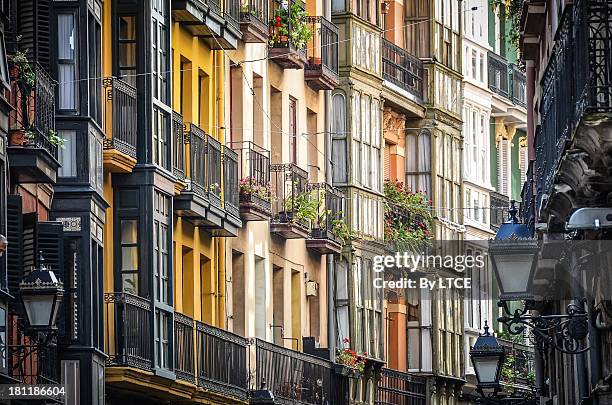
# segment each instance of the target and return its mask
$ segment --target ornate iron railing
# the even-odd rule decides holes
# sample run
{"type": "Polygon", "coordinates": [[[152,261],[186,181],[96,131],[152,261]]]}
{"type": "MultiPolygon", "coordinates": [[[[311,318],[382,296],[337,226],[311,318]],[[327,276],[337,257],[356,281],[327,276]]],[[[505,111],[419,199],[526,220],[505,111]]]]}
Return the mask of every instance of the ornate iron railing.
{"type": "Polygon", "coordinates": [[[11,70],[11,89],[10,100],[14,108],[9,114],[9,130],[14,131],[20,131],[24,132],[23,141],[20,145],[11,144],[11,146],[22,146],[40,148],[49,152],[53,157],[57,158],[57,144],[51,140],[55,132],[55,86],[52,80],[43,67],[36,63],[23,63],[11,70]],[[31,72],[24,72],[27,68],[31,72]]]}
{"type": "Polygon", "coordinates": [[[175,373],[177,378],[194,384],[196,383],[195,353],[194,342],[194,323],[193,319],[185,315],[174,312],[174,333],[175,373]]]}
{"type": "Polygon", "coordinates": [[[524,221],[529,227],[533,236],[535,229],[535,207],[534,184],[533,175],[534,161],[531,161],[528,167],[525,184],[523,186],[521,194],[522,199],[521,210],[521,215],[524,221]]]}
{"type": "Polygon", "coordinates": [[[506,360],[502,368],[500,376],[500,380],[502,384],[510,384],[528,386],[535,386],[535,376],[534,353],[533,347],[528,346],[524,344],[502,339],[498,339],[501,346],[504,347],[506,354],[506,360]]]}
{"type": "Polygon", "coordinates": [[[222,187],[221,188],[222,180],[222,148],[220,142],[206,133],[206,184],[210,203],[220,208],[222,207],[222,201],[221,197],[222,187]]]}
{"type": "Polygon", "coordinates": [[[526,77],[524,72],[515,64],[511,64],[511,99],[513,103],[520,106],[525,107],[527,106],[526,91],[526,77]]]}
{"type": "Polygon", "coordinates": [[[151,332],[151,304],[147,299],[127,293],[105,293],[106,317],[106,340],[107,366],[126,366],[138,368],[151,371],[153,358],[151,332]]]}
{"type": "Polygon", "coordinates": [[[255,203],[270,212],[270,202],[271,198],[270,191],[270,152],[250,141],[240,141],[231,143],[232,149],[237,153],[238,163],[238,176],[240,184],[240,193],[239,197],[241,202],[255,203]]]}
{"type": "Polygon", "coordinates": [[[240,8],[240,20],[248,22],[252,20],[253,18],[266,25],[268,25],[268,0],[242,0],[240,8]]]}
{"type": "Polygon", "coordinates": [[[59,364],[56,344],[37,345],[33,343],[23,343],[25,344],[11,345],[6,346],[6,350],[7,374],[14,379],[26,385],[45,384],[59,384],[60,377],[58,368],[59,364]]]}
{"type": "Polygon", "coordinates": [[[185,127],[183,121],[183,117],[178,113],[173,111],[172,118],[173,150],[173,156],[172,169],[175,176],[181,180],[185,178],[185,164],[184,160],[185,154],[185,149],[184,145],[185,141],[184,136],[185,127]]]}
{"type": "Polygon", "coordinates": [[[340,241],[340,237],[337,234],[340,228],[341,223],[337,221],[345,221],[345,215],[344,198],[341,192],[337,189],[325,183],[312,183],[307,185],[307,189],[309,193],[309,198],[316,203],[317,212],[315,220],[312,222],[311,237],[317,239],[327,239],[340,241]]]}
{"type": "Polygon", "coordinates": [[[493,52],[489,52],[487,56],[488,62],[488,84],[490,90],[504,97],[508,98],[509,94],[509,77],[508,64],[505,58],[498,55],[493,52]]]}
{"type": "Polygon", "coordinates": [[[256,386],[260,387],[264,382],[267,389],[271,391],[278,403],[283,404],[296,404],[315,405],[332,403],[333,364],[327,360],[288,349],[260,340],[256,338],[256,386]]]}
{"type": "Polygon", "coordinates": [[[301,207],[304,207],[308,196],[307,186],[308,182],[308,173],[294,164],[270,164],[271,180],[271,188],[272,192],[275,197],[272,204],[272,222],[282,223],[297,222],[304,226],[309,227],[308,220],[303,217],[301,207]]]}
{"type": "Polygon", "coordinates": [[[136,158],[137,135],[137,108],[136,89],[124,81],[114,77],[110,77],[103,80],[103,84],[106,91],[106,99],[105,110],[106,118],[105,123],[111,123],[111,131],[106,130],[106,137],[104,143],[105,149],[115,149],[131,157],[136,158]],[[112,137],[107,136],[112,130],[112,137]]]}
{"type": "Polygon", "coordinates": [[[423,65],[421,60],[387,40],[383,38],[383,78],[389,81],[421,99],[423,98],[423,65]]]}
{"type": "Polygon", "coordinates": [[[238,218],[240,214],[239,205],[238,178],[238,156],[236,152],[224,145],[223,148],[223,177],[224,207],[227,212],[238,218]]]}
{"type": "Polygon", "coordinates": [[[309,63],[305,66],[305,70],[322,70],[336,78],[339,74],[338,53],[338,38],[339,34],[338,27],[324,17],[320,16],[308,16],[307,20],[312,33],[312,37],[307,46],[306,53],[309,63]]]}
{"type": "Polygon", "coordinates": [[[196,322],[197,366],[197,383],[199,387],[216,392],[230,395],[240,398],[246,398],[248,387],[247,352],[247,339],[234,334],[205,324],[200,322],[196,322]]]}
{"type": "Polygon", "coordinates": [[[375,405],[424,405],[427,403],[426,398],[426,378],[424,377],[388,369],[383,367],[378,384],[377,395],[375,405]]]}
{"type": "Polygon", "coordinates": [[[234,26],[238,29],[241,15],[240,14],[240,6],[241,8],[240,0],[224,0],[224,11],[223,9],[224,17],[229,25],[230,24],[234,26]]]}
{"type": "Polygon", "coordinates": [[[207,136],[204,131],[200,129],[197,125],[190,123],[187,129],[185,143],[189,144],[189,185],[190,189],[201,197],[207,199],[208,197],[208,186],[206,161],[207,145],[207,136]]]}
{"type": "Polygon", "coordinates": [[[502,194],[495,192],[490,192],[490,224],[492,229],[496,231],[499,229],[500,225],[506,221],[508,217],[509,198],[502,194]]]}

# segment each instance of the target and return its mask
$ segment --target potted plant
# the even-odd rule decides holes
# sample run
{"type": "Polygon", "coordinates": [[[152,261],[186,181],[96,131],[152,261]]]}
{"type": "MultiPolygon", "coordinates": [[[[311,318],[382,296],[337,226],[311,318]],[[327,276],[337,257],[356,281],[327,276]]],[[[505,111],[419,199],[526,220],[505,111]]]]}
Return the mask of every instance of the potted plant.
{"type": "Polygon", "coordinates": [[[269,182],[267,184],[263,184],[254,179],[250,175],[240,180],[239,185],[239,192],[241,201],[248,202],[253,202],[253,200],[263,200],[263,202],[269,203],[272,198],[272,193],[271,188],[269,182]]]}
{"type": "Polygon", "coordinates": [[[276,10],[270,23],[270,46],[285,45],[293,45],[298,49],[302,49],[312,37],[312,31],[308,24],[306,13],[298,1],[293,1],[290,6],[285,2],[276,10]]]}
{"type": "MultiPolygon", "coordinates": [[[[336,355],[336,364],[335,368],[337,373],[349,377],[358,378],[364,373],[366,361],[364,357],[359,355],[354,351],[348,347],[344,348],[338,349],[336,355]]],[[[363,354],[367,356],[367,352],[363,354]]]]}

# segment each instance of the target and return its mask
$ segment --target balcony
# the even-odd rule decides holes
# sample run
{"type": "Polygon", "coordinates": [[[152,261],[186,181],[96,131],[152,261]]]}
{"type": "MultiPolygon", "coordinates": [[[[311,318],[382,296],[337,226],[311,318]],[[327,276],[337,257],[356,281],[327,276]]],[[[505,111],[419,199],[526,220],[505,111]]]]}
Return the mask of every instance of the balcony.
{"type": "Polygon", "coordinates": [[[173,19],[181,24],[195,36],[203,37],[212,49],[236,49],[239,40],[242,36],[240,29],[240,5],[239,0],[225,0],[222,4],[220,0],[177,0],[171,2],[173,19]]]}
{"type": "Polygon", "coordinates": [[[508,64],[506,59],[492,52],[488,52],[488,79],[489,89],[495,93],[507,99],[509,95],[509,83],[508,64]]]}
{"type": "Polygon", "coordinates": [[[339,83],[338,44],[338,27],[328,20],[320,16],[315,16],[306,18],[312,33],[312,37],[307,46],[306,51],[307,63],[305,66],[304,74],[307,84],[316,91],[323,90],[333,90],[339,83]]]}
{"type": "Polygon", "coordinates": [[[307,39],[302,37],[298,43],[290,34],[295,31],[304,32],[308,29],[308,24],[305,13],[305,4],[300,0],[287,0],[289,1],[271,0],[271,21],[269,22],[270,38],[269,59],[275,62],[285,69],[303,69],[307,63],[306,52],[307,39]],[[293,27],[296,22],[300,26],[293,27]]]}
{"type": "Polygon", "coordinates": [[[12,175],[16,182],[43,183],[55,183],[59,164],[57,160],[57,148],[62,142],[55,132],[55,91],[53,81],[41,66],[36,63],[13,63],[10,72],[11,87],[10,102],[14,108],[9,115],[9,135],[7,151],[12,175]]]}
{"type": "Polygon", "coordinates": [[[334,403],[334,392],[332,388],[333,374],[333,363],[320,358],[291,350],[261,340],[256,338],[255,342],[256,358],[256,387],[261,387],[264,383],[266,388],[271,392],[278,403],[313,405],[334,403]]]}
{"type": "Polygon", "coordinates": [[[511,101],[515,104],[525,108],[527,107],[526,80],[526,77],[524,72],[515,64],[511,64],[511,101]]]}
{"type": "Polygon", "coordinates": [[[546,24],[546,2],[543,0],[524,0],[522,6],[520,20],[521,18],[521,30],[524,34],[522,35],[530,35],[539,36],[543,31],[546,24]]]}
{"type": "Polygon", "coordinates": [[[122,80],[114,77],[104,79],[103,84],[106,92],[105,115],[104,163],[104,165],[112,172],[131,172],[136,162],[137,130],[137,108],[136,89],[122,80]]]}
{"type": "Polygon", "coordinates": [[[502,339],[498,339],[501,346],[505,347],[506,359],[501,369],[500,381],[502,385],[509,385],[515,388],[521,389],[529,391],[535,390],[535,378],[534,351],[533,347],[510,340],[502,339]]]}
{"type": "Polygon", "coordinates": [[[193,319],[185,315],[175,312],[174,315],[174,361],[176,378],[195,385],[196,383],[196,370],[194,354],[195,353],[194,338],[194,323],[193,319]]]}
{"type": "Polygon", "coordinates": [[[521,206],[521,216],[526,224],[528,225],[533,235],[535,231],[535,225],[536,221],[535,212],[535,206],[534,183],[533,177],[534,161],[531,161],[528,168],[525,182],[522,189],[521,196],[522,201],[521,206]]]}
{"type": "Polygon", "coordinates": [[[378,383],[377,397],[375,403],[377,405],[425,405],[427,402],[427,389],[426,378],[421,376],[406,373],[394,370],[383,368],[378,383]]]}
{"type": "Polygon", "coordinates": [[[416,57],[387,40],[383,39],[383,78],[413,96],[418,100],[423,100],[423,81],[424,71],[422,62],[416,57]]]}
{"type": "Polygon", "coordinates": [[[250,43],[267,43],[268,39],[268,0],[242,0],[240,12],[240,27],[243,37],[243,42],[250,43]]]}
{"type": "Polygon", "coordinates": [[[273,199],[270,188],[270,162],[269,151],[249,141],[241,141],[230,144],[238,156],[239,195],[240,217],[245,221],[256,221],[269,220],[271,215],[271,200],[273,199]]]}
{"type": "Polygon", "coordinates": [[[177,112],[173,111],[172,116],[172,128],[173,154],[172,169],[173,173],[179,180],[183,181],[185,178],[185,139],[184,134],[185,130],[185,126],[183,122],[183,117],[177,112]]]}
{"type": "Polygon", "coordinates": [[[496,232],[499,228],[501,224],[508,220],[508,209],[510,201],[508,197],[502,194],[495,192],[490,192],[490,204],[491,208],[490,213],[490,221],[491,229],[496,232]]]}
{"type": "Polygon", "coordinates": [[[237,159],[236,155],[232,150],[221,145],[219,141],[207,134],[195,124],[190,123],[184,133],[185,156],[187,157],[185,187],[175,199],[174,208],[178,215],[190,221],[196,225],[206,228],[214,236],[235,236],[238,229],[242,224],[239,218],[238,203],[237,159]]]}
{"type": "Polygon", "coordinates": [[[348,227],[345,222],[344,215],[344,202],[343,195],[336,189],[325,183],[315,183],[307,185],[307,190],[316,210],[315,218],[312,222],[312,226],[310,236],[306,241],[306,247],[321,254],[340,254],[346,237],[348,240],[348,227]]]}
{"type": "Polygon", "coordinates": [[[152,370],[153,358],[151,329],[152,313],[150,300],[127,293],[105,293],[106,319],[106,344],[105,350],[108,356],[106,363],[107,367],[118,366],[124,366],[131,367],[146,371],[152,370]]]}
{"type": "Polygon", "coordinates": [[[247,340],[240,336],[196,321],[197,363],[197,385],[205,390],[234,397],[240,400],[246,400],[248,387],[247,350],[247,340]]]}
{"type": "Polygon", "coordinates": [[[273,164],[270,166],[271,178],[271,189],[272,193],[275,197],[272,204],[272,218],[270,226],[271,232],[287,239],[307,238],[309,235],[310,223],[314,218],[314,212],[307,188],[308,180],[308,176],[306,172],[294,164],[273,164]]]}

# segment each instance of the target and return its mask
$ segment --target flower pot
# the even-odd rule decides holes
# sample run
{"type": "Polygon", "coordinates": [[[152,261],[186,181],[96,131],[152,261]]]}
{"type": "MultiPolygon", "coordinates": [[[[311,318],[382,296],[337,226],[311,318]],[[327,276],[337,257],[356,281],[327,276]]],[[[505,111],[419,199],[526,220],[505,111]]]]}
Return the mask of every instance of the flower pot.
{"type": "Polygon", "coordinates": [[[317,239],[321,239],[326,238],[327,234],[326,230],[319,228],[313,228],[311,232],[312,238],[317,239]]]}
{"type": "Polygon", "coordinates": [[[9,133],[9,146],[21,146],[26,145],[29,141],[29,140],[26,135],[26,131],[22,129],[18,129],[16,130],[10,130],[9,133]]]}
{"type": "Polygon", "coordinates": [[[343,364],[335,363],[334,366],[334,371],[336,374],[344,376],[350,378],[358,379],[360,378],[362,374],[360,372],[353,368],[343,364]]]}
{"type": "Polygon", "coordinates": [[[278,213],[279,219],[279,221],[283,223],[292,222],[294,218],[294,213],[292,212],[288,212],[282,211],[278,213]]]}

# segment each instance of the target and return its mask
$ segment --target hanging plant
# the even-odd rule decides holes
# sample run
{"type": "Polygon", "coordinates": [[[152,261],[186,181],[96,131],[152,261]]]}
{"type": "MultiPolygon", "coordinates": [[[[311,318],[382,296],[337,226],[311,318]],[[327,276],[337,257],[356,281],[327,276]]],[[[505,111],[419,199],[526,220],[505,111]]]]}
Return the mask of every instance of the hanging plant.
{"type": "Polygon", "coordinates": [[[25,52],[18,51],[13,55],[9,56],[9,60],[14,68],[16,72],[15,73],[15,78],[22,89],[25,97],[29,96],[31,92],[34,87],[36,78],[34,70],[32,69],[32,65],[28,59],[25,52]]]}
{"type": "Polygon", "coordinates": [[[511,24],[508,32],[508,39],[511,45],[517,50],[519,49],[520,31],[521,31],[520,24],[523,0],[492,0],[491,5],[499,11],[500,18],[503,18],[511,24]]]}

